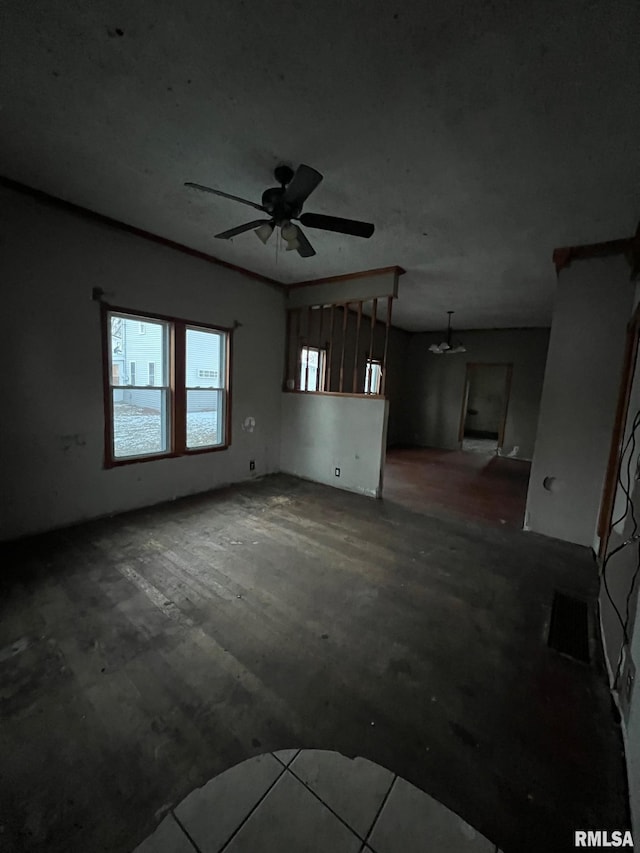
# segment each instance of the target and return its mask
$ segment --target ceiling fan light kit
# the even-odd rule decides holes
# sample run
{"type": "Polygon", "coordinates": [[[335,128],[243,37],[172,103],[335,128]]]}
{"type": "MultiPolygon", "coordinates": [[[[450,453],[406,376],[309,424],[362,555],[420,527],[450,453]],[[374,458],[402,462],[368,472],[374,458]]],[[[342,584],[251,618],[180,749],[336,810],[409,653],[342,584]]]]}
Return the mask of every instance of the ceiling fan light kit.
{"type": "Polygon", "coordinates": [[[453,331],[451,327],[451,316],[455,312],[451,310],[446,313],[448,313],[448,321],[447,336],[446,340],[438,344],[431,344],[429,347],[429,351],[434,354],[452,354],[463,353],[467,351],[465,346],[459,341],[453,345],[452,338],[453,331]]]}
{"type": "Polygon", "coordinates": [[[265,246],[274,231],[274,227],[270,222],[265,222],[255,229],[255,233],[262,242],[265,246]]]}
{"type": "Polygon", "coordinates": [[[302,213],[302,208],[308,197],[323,180],[323,176],[311,167],[301,164],[295,171],[284,164],[275,168],[274,175],[280,186],[267,189],[262,195],[261,204],[212,188],[192,182],[184,183],[187,187],[219,196],[242,203],[269,215],[270,220],[256,220],[214,235],[220,239],[229,239],[252,229],[265,245],[276,227],[280,227],[280,232],[287,245],[287,251],[295,250],[303,257],[310,257],[317,254],[299,225],[293,224],[292,220],[297,220],[307,227],[366,238],[371,237],[375,229],[374,224],[316,213],[302,213]]]}
{"type": "Polygon", "coordinates": [[[284,240],[288,242],[297,239],[297,227],[290,222],[285,222],[280,226],[281,230],[281,234],[284,240]]]}

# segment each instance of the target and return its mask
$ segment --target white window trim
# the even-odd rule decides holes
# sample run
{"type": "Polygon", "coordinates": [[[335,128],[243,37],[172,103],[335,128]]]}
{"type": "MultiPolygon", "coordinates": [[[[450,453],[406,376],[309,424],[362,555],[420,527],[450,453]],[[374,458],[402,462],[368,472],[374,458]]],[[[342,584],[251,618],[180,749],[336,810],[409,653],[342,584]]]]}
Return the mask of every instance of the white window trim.
{"type": "Polygon", "coordinates": [[[364,394],[380,396],[381,391],[382,375],[383,369],[381,360],[375,359],[367,358],[365,368],[365,385],[364,394]],[[371,387],[373,378],[376,373],[377,373],[375,390],[371,387]],[[374,371],[374,367],[378,367],[378,371],[374,371]]]}
{"type": "Polygon", "coordinates": [[[323,347],[316,347],[304,345],[301,349],[300,362],[300,374],[299,378],[300,390],[310,393],[314,393],[323,392],[326,381],[327,349],[323,347]],[[319,361],[316,375],[317,379],[317,387],[312,389],[305,388],[307,372],[305,366],[304,352],[318,352],[319,361]]]}

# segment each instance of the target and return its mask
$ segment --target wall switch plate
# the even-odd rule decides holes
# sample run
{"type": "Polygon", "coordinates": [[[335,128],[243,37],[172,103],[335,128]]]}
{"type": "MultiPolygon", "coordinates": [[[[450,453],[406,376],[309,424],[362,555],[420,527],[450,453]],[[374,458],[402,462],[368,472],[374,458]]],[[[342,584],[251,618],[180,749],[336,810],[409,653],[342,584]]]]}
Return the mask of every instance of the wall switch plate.
{"type": "Polygon", "coordinates": [[[251,471],[255,470],[255,460],[251,459],[249,463],[249,468],[251,471]]]}
{"type": "Polygon", "coordinates": [[[336,467],[335,470],[335,475],[336,477],[340,477],[340,468],[336,467]]]}

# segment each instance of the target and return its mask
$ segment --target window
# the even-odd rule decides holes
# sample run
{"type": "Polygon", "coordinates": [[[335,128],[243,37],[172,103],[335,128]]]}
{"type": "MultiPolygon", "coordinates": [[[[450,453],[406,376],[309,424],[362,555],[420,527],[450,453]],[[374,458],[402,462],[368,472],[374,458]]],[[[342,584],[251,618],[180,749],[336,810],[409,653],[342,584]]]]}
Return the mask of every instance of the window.
{"type": "Polygon", "coordinates": [[[229,446],[229,390],[228,385],[230,345],[230,331],[167,318],[132,315],[104,307],[106,344],[105,351],[110,354],[110,362],[105,367],[107,429],[106,434],[106,464],[110,466],[125,462],[223,449],[229,446]],[[143,377],[136,375],[136,365],[148,365],[147,385],[138,384],[143,377]],[[123,365],[129,364],[128,382],[121,384],[123,365]],[[144,325],[145,336],[142,341],[137,333],[144,325]]]}
{"type": "Polygon", "coordinates": [[[226,400],[225,390],[216,377],[223,369],[225,336],[218,332],[190,326],[186,330],[186,401],[187,449],[221,444],[223,440],[223,429],[226,400]],[[199,374],[201,370],[212,375],[204,387],[200,382],[190,384],[190,377],[199,374]],[[213,365],[203,369],[202,364],[213,365]]]}
{"type": "Polygon", "coordinates": [[[368,359],[367,358],[365,376],[365,383],[364,394],[381,394],[382,363],[376,360],[368,359]]]}
{"type": "Polygon", "coordinates": [[[310,347],[303,347],[301,352],[300,373],[300,390],[307,391],[323,391],[325,383],[326,357],[326,351],[322,349],[310,347]]]}

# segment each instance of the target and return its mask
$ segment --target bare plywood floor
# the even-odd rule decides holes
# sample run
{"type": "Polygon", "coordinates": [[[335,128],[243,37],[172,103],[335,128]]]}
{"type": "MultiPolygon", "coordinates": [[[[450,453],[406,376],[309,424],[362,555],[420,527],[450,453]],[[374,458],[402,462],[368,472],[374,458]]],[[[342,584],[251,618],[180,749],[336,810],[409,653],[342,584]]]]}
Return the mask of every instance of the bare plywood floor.
{"type": "Polygon", "coordinates": [[[384,480],[383,497],[417,512],[478,521],[491,524],[499,524],[522,529],[524,518],[530,469],[530,462],[478,453],[427,448],[392,449],[387,452],[384,480]]]}
{"type": "Polygon", "coordinates": [[[387,501],[376,501],[278,475],[257,482],[37,538],[3,549],[0,634],[1,698],[0,818],[3,849],[38,851],[128,851],[153,830],[163,811],[214,775],[252,755],[289,747],[328,749],[366,757],[399,774],[442,801],[508,852],[573,850],[573,829],[627,826],[622,746],[602,671],[560,657],[545,647],[545,634],[554,586],[595,597],[597,576],[587,551],[514,530],[433,518],[387,501]]]}

